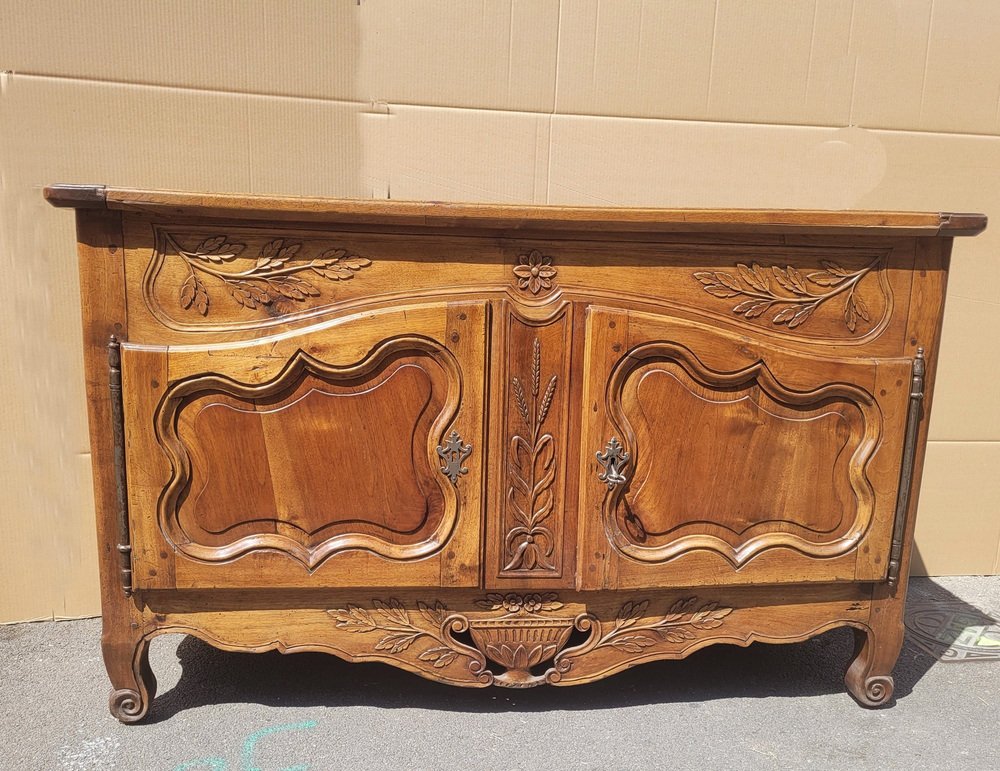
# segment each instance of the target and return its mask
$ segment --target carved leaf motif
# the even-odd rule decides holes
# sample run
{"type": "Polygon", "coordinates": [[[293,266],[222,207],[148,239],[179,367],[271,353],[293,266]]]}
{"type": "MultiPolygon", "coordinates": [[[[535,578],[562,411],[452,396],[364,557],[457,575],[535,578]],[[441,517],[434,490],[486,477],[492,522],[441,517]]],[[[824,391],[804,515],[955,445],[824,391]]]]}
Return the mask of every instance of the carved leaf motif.
{"type": "Polygon", "coordinates": [[[475,601],[475,604],[479,607],[488,610],[496,610],[503,606],[503,595],[496,593],[489,593],[483,598],[475,601]]]}
{"type": "Polygon", "coordinates": [[[356,605],[349,604],[345,610],[328,611],[337,621],[336,626],[352,632],[370,632],[375,630],[377,626],[373,619],[366,610],[356,605]]]}
{"type": "MultiPolygon", "coordinates": [[[[797,311],[788,322],[788,328],[794,328],[798,326],[808,319],[812,314],[816,307],[816,305],[808,305],[797,311]]],[[[852,327],[850,331],[855,331],[852,327]]]]}
{"type": "Polygon", "coordinates": [[[697,597],[691,597],[677,600],[666,613],[663,620],[672,622],[680,619],[685,614],[690,611],[697,602],[697,597]]]}
{"type": "Polygon", "coordinates": [[[216,236],[203,240],[193,252],[187,253],[193,258],[219,264],[234,258],[245,249],[245,245],[237,243],[228,243],[225,236],[216,236]]]}
{"type": "Polygon", "coordinates": [[[353,254],[349,254],[343,249],[331,249],[321,254],[318,259],[314,259],[311,264],[314,269],[321,268],[333,268],[335,272],[342,276],[351,277],[352,273],[360,270],[371,265],[371,260],[353,254]]]}
{"type": "Polygon", "coordinates": [[[238,304],[248,308],[255,308],[259,305],[267,305],[271,303],[272,299],[267,291],[247,281],[231,281],[230,286],[231,294],[238,304]]]}
{"type": "Polygon", "coordinates": [[[554,643],[541,643],[535,645],[501,643],[497,644],[487,644],[485,652],[488,658],[507,668],[524,671],[554,656],[559,651],[559,646],[554,643]]]}
{"type": "Polygon", "coordinates": [[[836,276],[847,278],[852,274],[834,262],[827,260],[821,260],[820,263],[826,270],[828,272],[836,276]]]}
{"type": "Polygon", "coordinates": [[[433,626],[440,626],[444,621],[447,614],[447,607],[439,600],[434,602],[433,606],[427,604],[421,601],[418,602],[418,610],[427,620],[433,626]]]}
{"type": "Polygon", "coordinates": [[[811,281],[821,286],[835,286],[843,281],[843,277],[838,276],[827,272],[808,273],[807,278],[811,281]]]}
{"type": "Polygon", "coordinates": [[[654,630],[662,640],[674,643],[678,643],[695,638],[695,634],[689,629],[681,627],[670,629],[656,629],[654,630]]]}
{"type": "Polygon", "coordinates": [[[746,297],[732,308],[733,313],[752,319],[759,318],[777,305],[778,309],[771,319],[772,323],[794,329],[809,319],[817,308],[832,297],[846,292],[844,322],[851,333],[855,332],[859,318],[870,324],[871,314],[867,306],[856,293],[858,283],[880,263],[878,259],[857,271],[850,271],[830,260],[821,260],[822,269],[804,276],[793,266],[780,267],[775,265],[768,268],[781,290],[772,287],[767,269],[754,262],[750,265],[737,262],[735,275],[722,271],[700,271],[693,273],[693,277],[702,284],[704,291],[718,298],[746,297]],[[810,283],[827,291],[815,291],[809,287],[810,283]]]}
{"type": "Polygon", "coordinates": [[[437,646],[428,649],[419,654],[418,658],[423,661],[431,662],[435,668],[443,668],[451,663],[456,659],[458,654],[452,649],[445,646],[437,646]]]}
{"type": "Polygon", "coordinates": [[[770,283],[764,270],[755,261],[751,267],[741,263],[736,266],[740,276],[747,284],[761,292],[766,292],[770,291],[770,283]]]}
{"type": "Polygon", "coordinates": [[[180,303],[183,308],[187,309],[193,305],[203,316],[207,314],[209,302],[209,297],[205,289],[203,284],[196,274],[192,272],[187,278],[180,289],[180,303]]]}
{"type": "Polygon", "coordinates": [[[626,628],[632,626],[641,618],[648,608],[649,603],[648,599],[640,602],[636,603],[630,601],[625,603],[620,610],[616,618],[615,625],[618,629],[626,628]]]}
{"type": "Polygon", "coordinates": [[[270,280],[268,284],[276,293],[290,299],[303,300],[308,296],[317,296],[321,293],[314,285],[304,279],[291,275],[270,280]]]}
{"type": "Polygon", "coordinates": [[[223,235],[206,238],[193,251],[183,248],[174,236],[166,234],[166,242],[187,264],[189,275],[179,289],[179,303],[183,309],[196,308],[204,317],[210,309],[210,296],[201,276],[221,283],[239,306],[252,309],[270,305],[279,299],[301,302],[320,295],[319,288],[297,274],[308,271],[327,280],[340,281],[351,279],[359,271],[371,265],[372,261],[341,248],[328,249],[313,259],[303,256],[304,243],[278,238],[264,244],[256,258],[250,258],[250,267],[242,270],[224,266],[236,259],[246,248],[245,244],[231,242],[223,235]]]}
{"type": "Polygon", "coordinates": [[[714,296],[721,298],[730,298],[739,296],[740,292],[729,288],[720,284],[706,286],[706,291],[714,296]]]}
{"type": "Polygon", "coordinates": [[[696,597],[678,599],[661,618],[643,621],[649,604],[648,600],[626,602],[621,608],[613,624],[606,632],[602,624],[602,634],[595,647],[611,647],[627,653],[638,653],[660,641],[674,643],[682,643],[696,638],[695,630],[710,630],[720,626],[733,609],[721,606],[716,602],[710,602],[697,607],[698,601],[696,597]]]}
{"type": "Polygon", "coordinates": [[[718,604],[713,602],[705,605],[697,612],[692,616],[691,625],[701,629],[709,629],[716,628],[722,625],[722,620],[732,612],[733,608],[723,607],[719,607],[718,604]]]}
{"type": "Polygon", "coordinates": [[[423,634],[419,632],[414,633],[404,632],[393,632],[381,638],[375,646],[375,650],[385,650],[391,653],[398,653],[406,649],[417,639],[423,634]]]}
{"type": "Polygon", "coordinates": [[[772,272],[778,282],[785,290],[797,295],[806,295],[808,292],[804,279],[800,272],[793,266],[787,266],[784,270],[778,266],[772,266],[772,272]]]}
{"type": "Polygon", "coordinates": [[[774,303],[774,301],[752,299],[740,303],[733,308],[734,313],[742,314],[747,318],[754,318],[758,317],[768,310],[774,303]]]}
{"type": "Polygon", "coordinates": [[[415,625],[410,619],[409,614],[402,602],[392,597],[386,601],[375,599],[371,602],[375,610],[374,614],[356,605],[348,604],[347,609],[336,609],[327,611],[336,621],[336,627],[355,633],[385,632],[374,644],[373,650],[394,655],[406,651],[418,640],[429,637],[435,643],[417,655],[418,660],[429,662],[436,668],[443,668],[461,657],[474,658],[476,651],[452,642],[445,636],[442,627],[447,616],[447,608],[441,601],[435,601],[433,605],[418,601],[418,609],[422,618],[430,623],[430,629],[415,625]]]}
{"type": "Polygon", "coordinates": [[[629,635],[615,638],[610,645],[622,651],[632,653],[639,653],[642,649],[650,647],[656,644],[656,640],[646,635],[629,635]]]}
{"type": "Polygon", "coordinates": [[[391,624],[409,625],[409,617],[401,602],[393,598],[387,603],[374,599],[373,604],[378,612],[385,620],[391,624]]]}
{"type": "Polygon", "coordinates": [[[796,314],[797,310],[794,306],[792,307],[784,308],[775,315],[773,319],[774,323],[786,323],[796,314]]]}
{"type": "Polygon", "coordinates": [[[870,312],[867,306],[861,297],[856,294],[852,294],[851,298],[858,314],[865,322],[871,322],[871,317],[870,312]]]}

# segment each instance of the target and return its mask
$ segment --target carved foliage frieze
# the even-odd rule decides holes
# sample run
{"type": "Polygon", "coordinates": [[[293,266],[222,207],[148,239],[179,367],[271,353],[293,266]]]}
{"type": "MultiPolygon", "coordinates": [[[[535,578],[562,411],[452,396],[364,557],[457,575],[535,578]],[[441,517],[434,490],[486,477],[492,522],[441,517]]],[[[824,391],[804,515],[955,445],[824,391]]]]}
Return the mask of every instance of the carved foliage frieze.
{"type": "Polygon", "coordinates": [[[224,232],[199,228],[154,226],[154,250],[143,279],[144,300],[152,313],[170,326],[211,326],[237,327],[270,322],[277,318],[296,318],[325,307],[338,300],[338,285],[362,275],[374,265],[372,259],[354,250],[349,243],[329,236],[304,232],[235,228],[224,232]]]}
{"type": "Polygon", "coordinates": [[[646,618],[650,601],[628,602],[623,605],[612,623],[605,623],[600,626],[600,634],[592,648],[610,647],[624,653],[639,653],[645,649],[655,647],[659,642],[680,643],[695,639],[698,631],[710,630],[721,626],[733,609],[713,602],[699,605],[697,596],[677,600],[661,618],[646,618]]]}
{"type": "Polygon", "coordinates": [[[629,661],[681,655],[723,625],[734,608],[692,596],[675,600],[661,613],[650,613],[649,599],[632,599],[622,604],[613,618],[590,612],[580,605],[574,613],[555,593],[489,594],[473,603],[478,610],[465,613],[450,611],[442,601],[416,601],[416,609],[409,609],[399,599],[372,599],[370,609],[354,604],[327,611],[338,629],[356,634],[372,635],[371,652],[386,661],[420,669],[431,678],[447,679],[435,672],[459,665],[460,671],[446,677],[476,684],[522,688],[559,682],[569,671],[582,680],[603,670],[616,669],[629,661]],[[584,633],[580,644],[566,648],[573,632],[584,633]]]}
{"type": "Polygon", "coordinates": [[[320,295],[318,284],[324,281],[342,281],[351,279],[359,271],[371,265],[370,259],[349,253],[346,248],[303,249],[303,242],[290,239],[277,238],[266,241],[254,254],[247,254],[247,245],[230,239],[225,235],[212,235],[192,247],[182,246],[176,235],[164,231],[164,241],[173,253],[185,263],[189,275],[180,287],[178,301],[183,309],[194,307],[203,317],[209,313],[214,295],[227,294],[239,306],[249,309],[270,305],[280,299],[301,302],[320,295]]]}
{"type": "Polygon", "coordinates": [[[731,309],[733,313],[751,320],[761,318],[773,325],[784,325],[791,330],[807,322],[819,308],[837,298],[843,303],[842,311],[843,323],[852,334],[858,331],[868,332],[876,322],[859,286],[867,276],[881,267],[883,259],[878,258],[863,266],[852,271],[831,260],[819,260],[820,269],[804,273],[793,265],[786,266],[737,263],[734,272],[720,271],[700,271],[693,274],[694,278],[702,284],[705,291],[718,299],[738,299],[731,309]]]}

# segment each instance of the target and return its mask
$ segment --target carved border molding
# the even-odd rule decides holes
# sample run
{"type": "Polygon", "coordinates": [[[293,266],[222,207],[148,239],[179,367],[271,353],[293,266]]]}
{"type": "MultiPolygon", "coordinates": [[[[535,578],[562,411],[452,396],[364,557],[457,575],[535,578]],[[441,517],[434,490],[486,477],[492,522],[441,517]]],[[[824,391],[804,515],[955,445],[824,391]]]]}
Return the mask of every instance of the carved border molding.
{"type": "Polygon", "coordinates": [[[743,566],[764,550],[777,547],[787,547],[810,557],[835,557],[845,554],[855,547],[871,525],[875,510],[875,493],[867,474],[867,466],[879,445],[882,434],[882,416],[874,397],[862,388],[843,383],[833,383],[805,392],[788,389],[774,377],[762,359],[740,370],[721,372],[709,368],[685,345],[666,342],[652,342],[638,347],[622,358],[611,374],[607,390],[608,409],[610,421],[623,438],[622,444],[632,457],[626,483],[611,487],[605,495],[602,516],[606,531],[614,547],[627,556],[644,563],[663,563],[686,552],[699,549],[717,552],[735,567],[743,566]],[[771,398],[780,403],[796,406],[817,404],[829,399],[839,399],[854,404],[861,412],[865,431],[849,460],[849,483],[858,503],[856,518],[846,535],[824,542],[811,542],[793,532],[770,532],[753,536],[736,546],[716,536],[702,533],[680,536],[660,546],[641,546],[622,531],[616,515],[628,488],[644,448],[638,447],[635,430],[624,413],[620,397],[626,381],[634,370],[653,359],[668,360],[677,364],[698,384],[711,388],[732,387],[754,382],[771,398]]]}
{"type": "Polygon", "coordinates": [[[254,550],[271,549],[286,553],[312,571],[335,553],[350,549],[363,549],[390,559],[411,560],[428,556],[438,551],[448,539],[456,524],[458,515],[458,493],[448,477],[440,473],[432,474],[445,501],[441,522],[431,535],[415,543],[402,545],[390,543],[374,535],[359,533],[337,534],[311,548],[283,534],[262,533],[245,536],[223,546],[214,546],[193,542],[185,532],[178,519],[181,496],[191,483],[192,469],[189,451],[177,433],[177,414],[188,398],[204,392],[220,392],[245,400],[265,398],[293,388],[307,375],[316,375],[336,382],[372,376],[399,353],[423,354],[430,357],[446,371],[448,387],[442,412],[434,418],[428,438],[427,457],[428,469],[438,470],[437,446],[458,411],[461,389],[461,374],[453,353],[435,341],[420,336],[403,336],[384,341],[359,362],[346,366],[330,366],[299,349],[272,380],[256,385],[242,383],[221,375],[197,376],[176,382],[164,396],[154,416],[156,439],[170,460],[171,476],[158,505],[158,524],[165,538],[174,548],[193,559],[206,562],[228,561],[254,550]]]}

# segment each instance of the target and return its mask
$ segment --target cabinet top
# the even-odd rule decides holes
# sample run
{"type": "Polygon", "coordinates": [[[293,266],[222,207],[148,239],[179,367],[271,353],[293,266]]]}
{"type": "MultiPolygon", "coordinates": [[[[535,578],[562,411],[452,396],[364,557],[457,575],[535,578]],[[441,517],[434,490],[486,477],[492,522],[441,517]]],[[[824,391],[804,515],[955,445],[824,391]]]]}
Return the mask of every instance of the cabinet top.
{"type": "Polygon", "coordinates": [[[44,188],[44,197],[56,207],[106,209],[172,215],[401,226],[632,232],[665,232],[796,233],[921,236],[972,236],[984,231],[987,221],[986,214],[956,213],[766,209],[686,209],[614,207],[582,207],[373,200],[156,191],[88,185],[57,184],[44,188]]]}

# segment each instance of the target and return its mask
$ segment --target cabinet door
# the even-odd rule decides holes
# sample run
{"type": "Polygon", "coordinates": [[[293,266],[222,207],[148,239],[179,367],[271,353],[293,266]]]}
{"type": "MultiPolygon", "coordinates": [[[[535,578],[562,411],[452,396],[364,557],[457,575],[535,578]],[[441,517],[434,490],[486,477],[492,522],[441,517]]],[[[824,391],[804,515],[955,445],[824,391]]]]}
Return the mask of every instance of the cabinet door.
{"type": "Polygon", "coordinates": [[[300,331],[243,343],[158,347],[123,345],[122,357],[130,515],[136,583],[139,587],[413,585],[475,586],[479,573],[486,309],[483,304],[439,304],[366,313],[300,331]]]}
{"type": "Polygon", "coordinates": [[[584,588],[884,579],[886,572],[900,471],[912,363],[909,359],[844,360],[787,351],[691,321],[591,307],[587,321],[587,352],[581,490],[582,544],[578,570],[584,588]]]}

